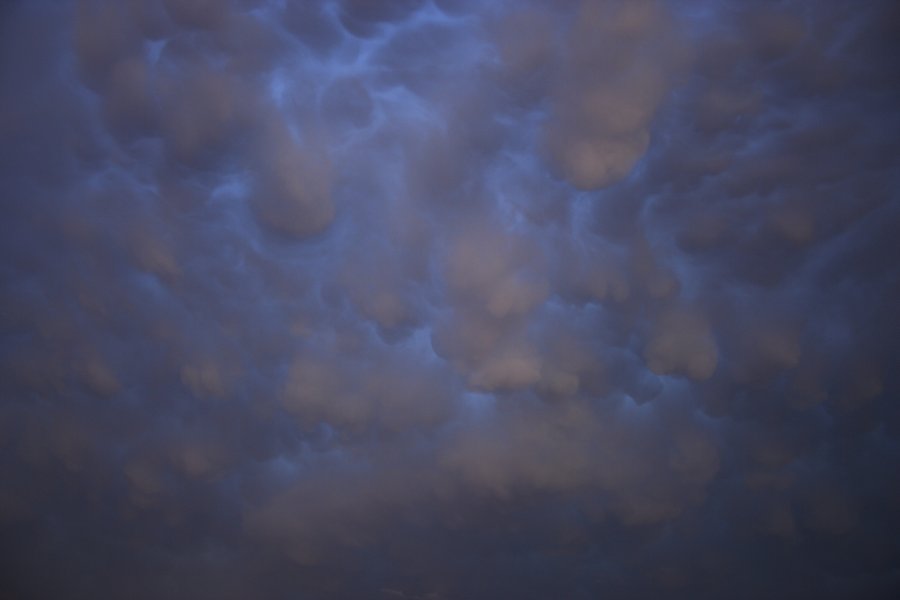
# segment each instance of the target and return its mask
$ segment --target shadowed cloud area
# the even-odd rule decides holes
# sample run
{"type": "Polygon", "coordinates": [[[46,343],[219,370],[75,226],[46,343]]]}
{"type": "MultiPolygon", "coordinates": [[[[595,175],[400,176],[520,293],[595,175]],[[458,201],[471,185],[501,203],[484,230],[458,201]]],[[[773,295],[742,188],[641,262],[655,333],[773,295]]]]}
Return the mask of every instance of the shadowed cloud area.
{"type": "Polygon", "coordinates": [[[2,2],[0,20],[0,597],[15,599],[82,598],[270,600],[707,599],[890,599],[900,593],[900,133],[900,10],[892,0],[379,0],[37,0],[2,2]]]}

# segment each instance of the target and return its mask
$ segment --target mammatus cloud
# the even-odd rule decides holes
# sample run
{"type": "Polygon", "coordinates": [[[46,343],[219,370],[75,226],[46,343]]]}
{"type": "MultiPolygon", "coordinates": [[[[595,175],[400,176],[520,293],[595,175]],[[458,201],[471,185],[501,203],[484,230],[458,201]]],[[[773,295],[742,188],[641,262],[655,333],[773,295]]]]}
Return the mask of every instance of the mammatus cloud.
{"type": "Polygon", "coordinates": [[[705,380],[714,374],[717,364],[717,348],[709,325],[702,316],[675,309],[661,314],[643,354],[647,367],[654,373],[662,375],[683,375],[695,380],[705,380]]]}
{"type": "Polygon", "coordinates": [[[895,75],[900,12],[888,1],[584,0],[505,2],[461,0],[275,2],[267,0],[71,0],[7,3],[0,11],[0,521],[0,595],[16,598],[743,598],[893,598],[900,587],[897,344],[900,94],[895,75]]]}

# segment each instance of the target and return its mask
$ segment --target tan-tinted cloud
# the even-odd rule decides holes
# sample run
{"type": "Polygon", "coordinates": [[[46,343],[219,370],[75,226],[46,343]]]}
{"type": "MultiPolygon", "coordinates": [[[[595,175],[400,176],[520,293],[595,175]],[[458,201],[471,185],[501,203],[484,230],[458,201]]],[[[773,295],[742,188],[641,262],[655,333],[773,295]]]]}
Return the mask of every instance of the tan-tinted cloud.
{"type": "Polygon", "coordinates": [[[718,351],[710,326],[701,314],[684,310],[672,310],[661,315],[643,352],[643,356],[649,368],[657,374],[670,374],[685,375],[696,380],[708,379],[715,371],[718,360],[718,351]]]}
{"type": "Polygon", "coordinates": [[[643,1],[639,2],[583,2],[569,34],[561,80],[555,92],[554,114],[545,131],[548,157],[556,170],[576,187],[582,189],[595,189],[609,185],[626,176],[648,148],[651,122],[667,88],[667,80],[678,67],[678,54],[682,51],[674,40],[663,3],[643,1]]]}

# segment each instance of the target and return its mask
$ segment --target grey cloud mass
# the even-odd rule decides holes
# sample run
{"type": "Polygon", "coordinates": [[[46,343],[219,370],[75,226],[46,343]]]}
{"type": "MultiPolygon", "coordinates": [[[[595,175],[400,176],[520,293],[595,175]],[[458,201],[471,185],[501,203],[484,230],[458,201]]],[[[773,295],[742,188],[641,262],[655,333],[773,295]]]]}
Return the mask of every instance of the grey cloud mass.
{"type": "Polygon", "coordinates": [[[0,8],[0,598],[346,599],[893,599],[900,593],[900,66],[900,9],[891,0],[321,0],[13,0],[0,8]]]}

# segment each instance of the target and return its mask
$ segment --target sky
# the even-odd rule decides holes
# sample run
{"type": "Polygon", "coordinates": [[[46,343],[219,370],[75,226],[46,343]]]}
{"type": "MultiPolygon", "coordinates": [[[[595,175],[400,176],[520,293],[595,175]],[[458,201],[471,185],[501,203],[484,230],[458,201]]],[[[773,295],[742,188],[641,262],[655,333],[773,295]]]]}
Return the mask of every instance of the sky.
{"type": "Polygon", "coordinates": [[[0,598],[271,600],[894,599],[900,590],[900,6],[893,0],[9,0],[0,11],[0,598]]]}

